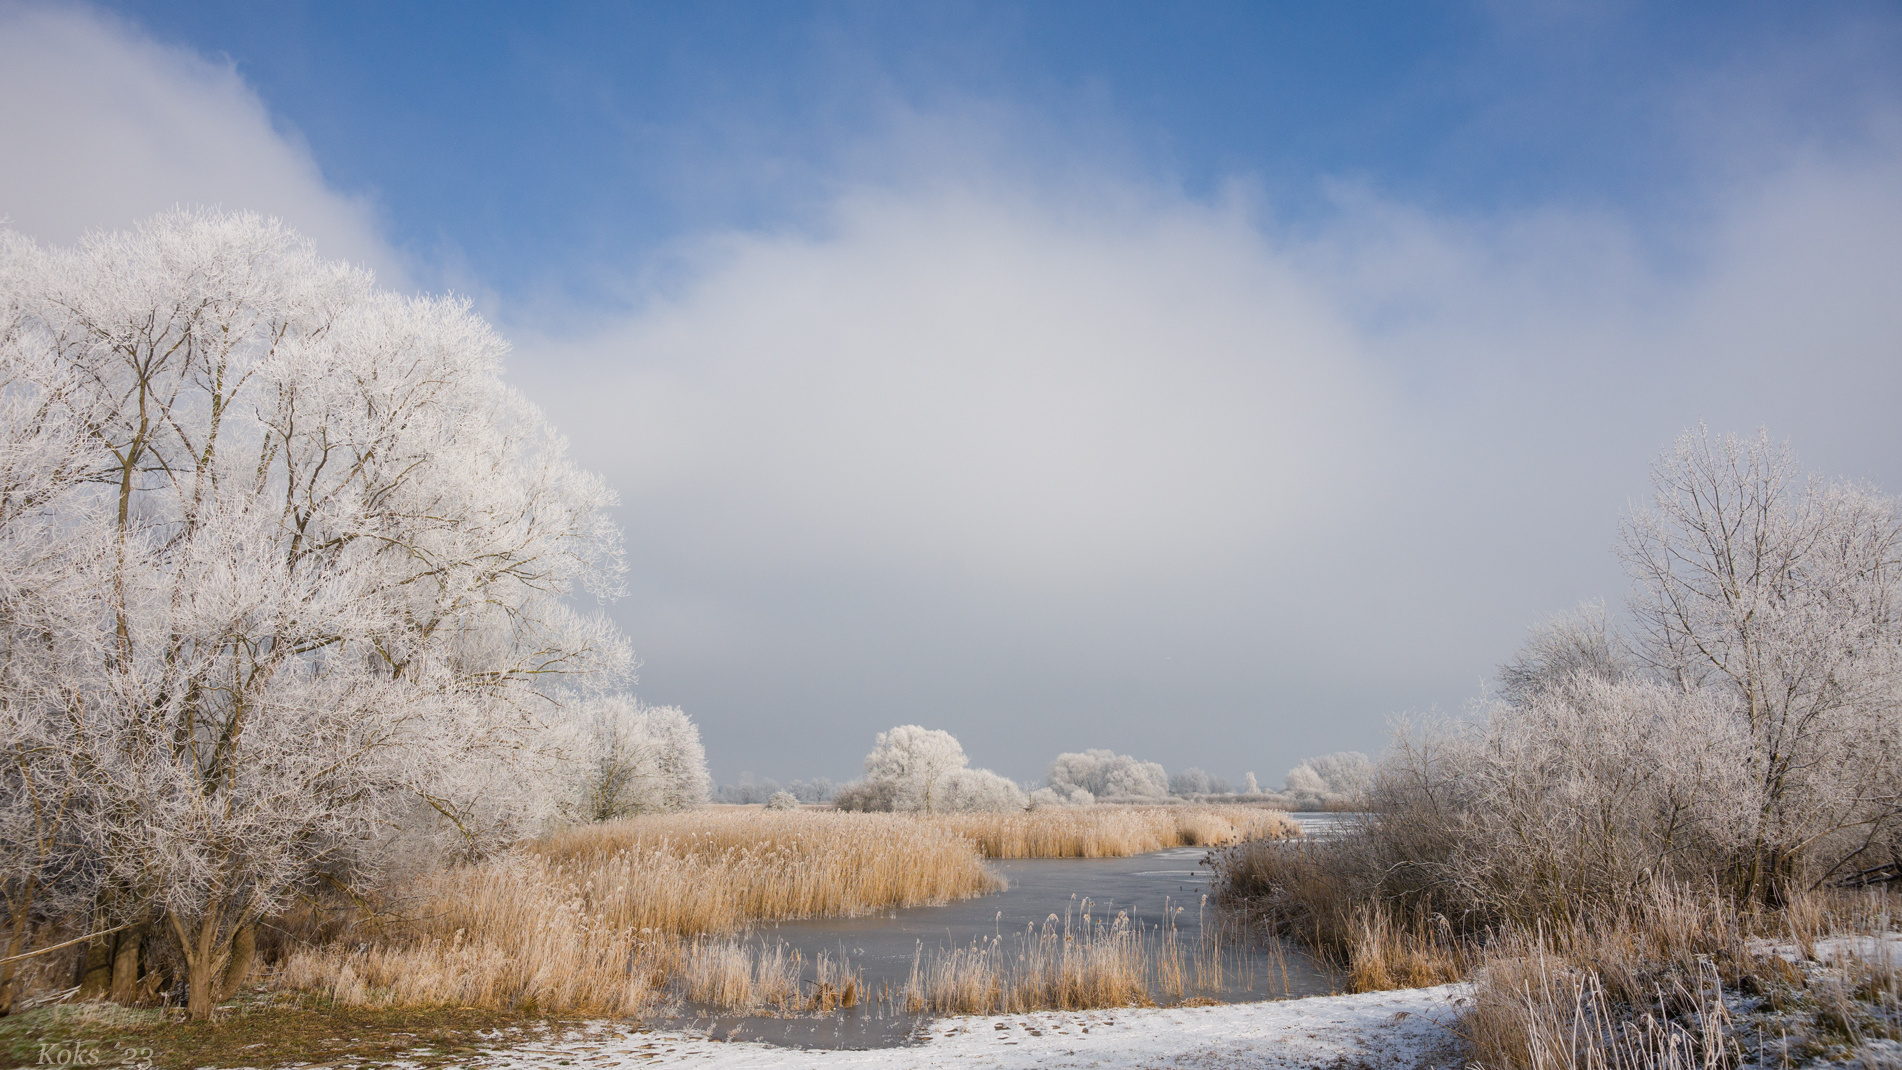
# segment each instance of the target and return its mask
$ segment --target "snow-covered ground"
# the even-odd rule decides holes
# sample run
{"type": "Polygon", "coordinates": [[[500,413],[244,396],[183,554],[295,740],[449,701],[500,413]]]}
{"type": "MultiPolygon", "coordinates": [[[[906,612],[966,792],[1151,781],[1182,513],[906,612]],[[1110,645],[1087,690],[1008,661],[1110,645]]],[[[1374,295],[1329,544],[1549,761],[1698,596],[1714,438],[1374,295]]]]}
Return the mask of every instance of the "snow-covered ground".
{"type": "Polygon", "coordinates": [[[606,1023],[554,1040],[488,1050],[467,1064],[487,1070],[551,1067],[685,1066],[719,1068],[853,1068],[857,1070],[932,1070],[955,1067],[1024,1070],[1173,1068],[1290,1070],[1323,1067],[1408,1068],[1457,1065],[1451,1027],[1469,990],[1462,984],[1434,988],[1195,1008],[1117,1010],[938,1019],[920,1044],[859,1051],[796,1049],[681,1032],[640,1032],[606,1023]]]}

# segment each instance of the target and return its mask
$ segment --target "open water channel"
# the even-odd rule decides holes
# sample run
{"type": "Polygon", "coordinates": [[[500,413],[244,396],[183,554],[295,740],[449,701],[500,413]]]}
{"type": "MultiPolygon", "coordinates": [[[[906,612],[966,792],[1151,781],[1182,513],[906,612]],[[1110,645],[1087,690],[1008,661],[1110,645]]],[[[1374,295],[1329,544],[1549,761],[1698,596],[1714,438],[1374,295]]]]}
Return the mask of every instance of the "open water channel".
{"type": "MultiPolygon", "coordinates": [[[[1227,1003],[1298,997],[1339,991],[1341,980],[1289,943],[1244,932],[1209,901],[1210,877],[1205,848],[1181,848],[1121,859],[1034,859],[995,861],[988,864],[1008,885],[1002,892],[943,905],[898,910],[879,915],[784,922],[755,929],[750,939],[783,943],[811,966],[822,952],[858,971],[862,995],[856,1006],[828,1013],[774,1017],[738,1015],[691,1007],[652,1024],[704,1030],[714,1036],[811,1047],[858,1048],[902,1044],[919,1035],[931,1016],[908,1011],[900,995],[917,964],[928,965],[934,956],[976,948],[996,948],[1008,958],[1045,932],[1125,925],[1157,944],[1170,932],[1192,966],[1183,997],[1227,1003]]],[[[1313,820],[1309,835],[1326,837],[1338,815],[1299,815],[1313,820]]]]}

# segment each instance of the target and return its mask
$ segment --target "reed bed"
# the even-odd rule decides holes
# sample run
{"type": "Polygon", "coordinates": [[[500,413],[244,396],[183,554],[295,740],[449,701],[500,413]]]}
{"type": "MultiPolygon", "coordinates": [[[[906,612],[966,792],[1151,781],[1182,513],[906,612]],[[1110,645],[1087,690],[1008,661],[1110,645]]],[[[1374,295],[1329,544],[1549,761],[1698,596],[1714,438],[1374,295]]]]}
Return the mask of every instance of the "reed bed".
{"type": "MultiPolygon", "coordinates": [[[[968,839],[905,815],[752,812],[662,815],[568,830],[526,845],[506,858],[431,873],[400,892],[397,921],[363,921],[334,943],[291,951],[279,972],[280,984],[356,1005],[446,1005],[633,1014],[666,996],[671,983],[684,976],[688,990],[703,991],[732,975],[732,948],[691,938],[739,931],[755,921],[821,916],[848,916],[985,894],[1000,886],[968,839]]],[[[749,978],[734,1006],[791,1005],[779,978],[787,964],[765,969],[751,951],[749,978]]],[[[848,986],[842,975],[818,979],[836,1004],[848,986]]]]}
{"type": "Polygon", "coordinates": [[[813,812],[718,811],[655,816],[569,829],[526,845],[525,854],[566,874],[577,892],[613,925],[688,935],[734,931],[756,921],[828,916],[853,916],[986,894],[1001,887],[969,842],[947,830],[905,815],[813,812]]]}
{"type": "Polygon", "coordinates": [[[1132,924],[1125,914],[1106,919],[1093,917],[1086,900],[1079,915],[1068,911],[1011,938],[998,937],[966,947],[917,951],[907,982],[892,1001],[911,1013],[983,1014],[1154,1005],[1181,1001],[1191,993],[1220,992],[1229,973],[1221,928],[1203,927],[1199,941],[1183,941],[1173,920],[1153,929],[1132,924]]]}
{"type": "Polygon", "coordinates": [[[348,1006],[464,1006],[562,1013],[589,1012],[636,1014],[650,1005],[679,968],[683,956],[679,937],[620,925],[587,900],[570,871],[533,857],[512,857],[435,873],[410,890],[407,919],[389,923],[364,922],[335,942],[290,950],[276,977],[282,987],[321,994],[348,1006]]]}
{"type": "MultiPolygon", "coordinates": [[[[359,920],[328,942],[289,950],[279,967],[279,984],[354,1005],[447,1005],[569,1013],[635,1014],[671,997],[737,1010],[781,1012],[850,1006],[865,998],[857,976],[830,955],[813,962],[737,937],[753,923],[785,919],[859,915],[986,894],[1002,886],[982,863],[989,857],[1117,857],[1173,846],[1216,844],[1254,837],[1298,835],[1298,827],[1281,813],[1242,807],[1103,808],[1008,815],[914,815],[812,811],[706,810],[570,828],[523,845],[507,857],[430,873],[397,892],[385,914],[359,920]]],[[[917,997],[934,1007],[975,1005],[989,999],[972,986],[987,969],[1009,982],[993,1005],[1017,1008],[1124,1005],[1178,997],[1205,969],[1168,934],[1121,931],[1093,921],[1034,934],[1007,963],[997,948],[975,958],[932,960],[917,997]]]]}
{"type": "Polygon", "coordinates": [[[1292,839],[1301,836],[1300,826],[1284,812],[1251,807],[1214,806],[1129,807],[1113,806],[1038,810],[1031,812],[934,815],[922,820],[938,828],[950,830],[975,842],[985,857],[1005,859],[1030,858],[1116,858],[1183,846],[1224,846],[1257,839],[1292,839]]]}
{"type": "Polygon", "coordinates": [[[843,956],[819,951],[808,974],[803,954],[781,942],[728,937],[695,939],[688,948],[677,989],[688,1002],[736,1013],[823,1013],[860,1005],[866,992],[862,974],[843,956]]]}

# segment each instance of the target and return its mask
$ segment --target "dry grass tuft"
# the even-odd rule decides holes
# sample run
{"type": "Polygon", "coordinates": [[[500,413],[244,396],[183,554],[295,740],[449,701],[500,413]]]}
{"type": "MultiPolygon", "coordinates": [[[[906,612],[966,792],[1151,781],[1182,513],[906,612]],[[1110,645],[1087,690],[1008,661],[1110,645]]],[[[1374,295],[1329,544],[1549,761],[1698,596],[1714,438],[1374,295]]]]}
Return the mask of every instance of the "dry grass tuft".
{"type": "Polygon", "coordinates": [[[1182,846],[1223,846],[1256,839],[1292,839],[1301,836],[1300,826],[1284,812],[1243,806],[1191,806],[1147,807],[1098,806],[1013,813],[932,815],[925,821],[971,839],[988,858],[1115,858],[1182,846]]]}
{"type": "Polygon", "coordinates": [[[1465,975],[1469,959],[1466,948],[1456,939],[1444,918],[1416,915],[1404,920],[1395,917],[1384,904],[1372,903],[1357,908],[1348,965],[1347,987],[1352,993],[1433,986],[1457,981],[1465,975]]]}
{"type": "Polygon", "coordinates": [[[1577,916],[1560,924],[1495,933],[1474,973],[1475,1003],[1461,1026],[1479,1065],[1494,1070],[1564,1070],[1631,1067],[1710,1068],[1740,1065],[1752,1050],[1780,1065],[1854,1062],[1864,1041],[1902,1039],[1902,971],[1893,959],[1888,897],[1827,892],[1798,892],[1778,908],[1744,907],[1716,891],[1657,881],[1619,907],[1577,916]],[[1825,934],[1832,944],[1867,948],[1870,954],[1845,953],[1826,966],[1812,961],[1825,934]],[[1813,963],[1807,970],[1787,960],[1788,954],[1813,963]]]}

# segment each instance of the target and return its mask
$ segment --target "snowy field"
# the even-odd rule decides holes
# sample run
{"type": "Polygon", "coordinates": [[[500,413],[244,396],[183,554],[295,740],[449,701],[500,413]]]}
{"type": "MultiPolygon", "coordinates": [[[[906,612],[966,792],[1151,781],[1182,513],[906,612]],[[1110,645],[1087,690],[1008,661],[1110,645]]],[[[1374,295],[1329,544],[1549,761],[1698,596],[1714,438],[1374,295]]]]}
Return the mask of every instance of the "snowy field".
{"type": "Polygon", "coordinates": [[[1118,1010],[939,1019],[930,1023],[928,1036],[911,1046],[855,1051],[796,1049],[683,1032],[639,1032],[603,1023],[558,1040],[485,1051],[466,1065],[487,1070],[550,1067],[684,1066],[726,1068],[860,1068],[864,1070],[931,1070],[942,1067],[1056,1070],[1060,1068],[1169,1068],[1290,1070],[1320,1067],[1409,1068],[1457,1065],[1450,1028],[1469,990],[1462,984],[1434,988],[1197,1008],[1118,1010]]]}

